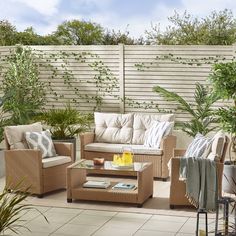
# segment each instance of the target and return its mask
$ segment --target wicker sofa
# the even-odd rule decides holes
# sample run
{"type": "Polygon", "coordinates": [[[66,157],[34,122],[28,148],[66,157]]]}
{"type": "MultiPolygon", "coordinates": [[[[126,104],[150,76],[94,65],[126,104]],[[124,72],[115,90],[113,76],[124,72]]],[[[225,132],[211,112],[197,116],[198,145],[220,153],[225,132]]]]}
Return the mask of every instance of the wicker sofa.
{"type": "Polygon", "coordinates": [[[159,148],[148,147],[144,146],[145,135],[147,135],[148,131],[152,126],[155,121],[174,121],[174,114],[149,114],[133,113],[127,114],[105,113],[101,113],[95,112],[95,132],[84,133],[80,135],[80,140],[81,158],[90,160],[96,157],[103,157],[107,160],[112,160],[115,153],[122,153],[122,147],[127,146],[132,147],[134,154],[134,161],[139,162],[153,162],[153,174],[154,178],[161,178],[164,180],[169,177],[169,173],[167,165],[168,161],[173,155],[173,151],[176,146],[176,137],[170,134],[164,137],[162,140],[159,148]]]}

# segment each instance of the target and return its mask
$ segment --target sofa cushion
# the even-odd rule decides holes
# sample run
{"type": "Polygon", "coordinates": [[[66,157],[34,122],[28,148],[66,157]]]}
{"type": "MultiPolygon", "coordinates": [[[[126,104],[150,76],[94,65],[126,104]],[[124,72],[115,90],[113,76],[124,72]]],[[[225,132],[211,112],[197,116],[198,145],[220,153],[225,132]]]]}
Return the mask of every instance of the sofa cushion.
{"type": "Polygon", "coordinates": [[[41,132],[42,130],[42,126],[40,122],[39,122],[28,125],[23,125],[11,126],[7,126],[4,128],[4,132],[10,147],[10,149],[28,149],[28,147],[27,143],[25,139],[25,132],[41,132]]]}
{"type": "Polygon", "coordinates": [[[161,141],[163,138],[164,137],[170,134],[170,133],[173,128],[174,122],[164,121],[161,122],[157,121],[153,123],[153,126],[148,129],[145,136],[144,145],[148,147],[152,147],[159,148],[161,143],[161,141]]]}
{"type": "Polygon", "coordinates": [[[71,162],[71,157],[69,156],[56,156],[54,157],[46,158],[42,159],[43,167],[43,168],[47,168],[55,166],[60,165],[71,162]]]}
{"type": "Polygon", "coordinates": [[[204,158],[206,158],[209,153],[212,143],[213,139],[208,137],[206,137],[201,134],[197,134],[194,139],[190,144],[188,147],[184,156],[187,157],[204,158]]]}
{"type": "Polygon", "coordinates": [[[153,126],[156,121],[174,121],[174,115],[172,114],[150,114],[136,113],[134,114],[133,131],[132,144],[144,145],[145,136],[147,136],[150,128],[153,126]]]}
{"type": "Polygon", "coordinates": [[[29,148],[33,149],[40,150],[42,154],[42,158],[51,157],[56,156],[56,153],[54,145],[51,137],[51,133],[47,130],[46,131],[36,132],[25,132],[25,138],[29,147],[29,148]]]}
{"type": "Polygon", "coordinates": [[[133,114],[126,114],[106,113],[102,113],[96,112],[94,113],[95,121],[95,142],[116,143],[120,143],[127,144],[131,143],[132,138],[133,124],[133,114]]]}
{"type": "MultiPolygon", "coordinates": [[[[118,153],[122,153],[122,148],[126,146],[123,144],[119,144],[101,143],[91,143],[86,145],[84,150],[87,151],[101,152],[118,153]]],[[[163,151],[161,149],[149,147],[145,147],[144,145],[127,145],[132,148],[134,154],[140,154],[144,155],[148,154],[153,155],[162,155],[163,151]]]]}

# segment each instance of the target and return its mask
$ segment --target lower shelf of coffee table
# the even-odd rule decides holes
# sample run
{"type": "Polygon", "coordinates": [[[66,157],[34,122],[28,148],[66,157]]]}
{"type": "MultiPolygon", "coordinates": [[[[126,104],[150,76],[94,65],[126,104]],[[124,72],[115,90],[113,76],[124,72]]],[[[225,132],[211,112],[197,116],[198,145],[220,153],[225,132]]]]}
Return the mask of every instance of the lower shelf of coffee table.
{"type": "Polygon", "coordinates": [[[72,192],[72,197],[73,199],[82,200],[90,200],[101,201],[118,202],[137,203],[138,203],[138,190],[137,188],[132,190],[121,190],[113,189],[111,188],[119,182],[111,182],[111,187],[110,185],[107,189],[89,188],[84,188],[83,186],[79,186],[72,189],[71,194],[72,192]]]}

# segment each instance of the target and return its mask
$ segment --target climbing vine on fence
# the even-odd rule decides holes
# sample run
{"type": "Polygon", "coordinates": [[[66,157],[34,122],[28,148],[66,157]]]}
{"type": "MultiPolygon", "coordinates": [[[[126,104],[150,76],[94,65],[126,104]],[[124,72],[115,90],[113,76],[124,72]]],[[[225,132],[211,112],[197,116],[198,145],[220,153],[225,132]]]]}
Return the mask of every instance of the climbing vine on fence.
{"type": "Polygon", "coordinates": [[[93,111],[94,110],[100,111],[104,100],[104,96],[110,96],[116,99],[119,99],[119,96],[114,93],[119,87],[117,78],[113,74],[109,68],[104,64],[98,55],[93,53],[87,52],[77,52],[79,53],[71,52],[61,51],[57,53],[53,53],[47,54],[44,51],[34,50],[35,54],[41,62],[39,65],[41,67],[41,71],[46,70],[50,71],[50,75],[48,78],[48,88],[51,95],[53,95],[53,99],[57,101],[68,98],[62,91],[57,91],[53,85],[54,81],[61,78],[66,89],[68,89],[73,97],[70,102],[71,102],[78,106],[82,100],[88,103],[94,103],[93,111]],[[95,73],[93,77],[85,80],[75,78],[74,71],[69,67],[71,66],[70,61],[71,59],[80,64],[87,64],[95,73]],[[80,86],[82,82],[95,85],[95,89],[94,93],[81,93],[80,86]],[[55,66],[56,61],[60,65],[55,66]]]}
{"type": "MultiPolygon", "coordinates": [[[[138,71],[143,72],[147,71],[152,67],[154,66],[159,67],[161,62],[165,61],[169,62],[173,62],[189,66],[201,66],[205,64],[211,65],[220,61],[222,61],[226,60],[226,58],[220,55],[206,57],[198,58],[186,58],[169,53],[169,54],[160,55],[156,55],[152,62],[143,62],[137,63],[134,65],[137,70],[138,71]]],[[[162,112],[164,113],[169,112],[173,112],[172,110],[168,109],[160,109],[159,106],[158,101],[152,101],[148,102],[143,102],[141,106],[140,104],[139,107],[143,107],[146,109],[157,109],[158,112],[162,112]]],[[[140,102],[136,102],[131,99],[127,99],[128,101],[128,105],[132,107],[139,103],[140,102]]],[[[152,92],[152,90],[149,91],[152,92]]],[[[232,60],[234,59],[233,57],[232,60]]]]}

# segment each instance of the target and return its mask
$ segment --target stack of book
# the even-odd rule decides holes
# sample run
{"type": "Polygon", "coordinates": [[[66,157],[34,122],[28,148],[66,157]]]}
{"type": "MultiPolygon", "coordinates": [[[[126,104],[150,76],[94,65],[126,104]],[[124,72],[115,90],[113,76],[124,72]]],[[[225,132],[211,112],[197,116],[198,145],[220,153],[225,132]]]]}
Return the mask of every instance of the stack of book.
{"type": "Polygon", "coordinates": [[[110,182],[102,181],[88,181],[84,183],[83,186],[85,188],[96,188],[105,189],[109,187],[110,186],[110,182]]]}
{"type": "Polygon", "coordinates": [[[122,183],[118,183],[112,187],[112,189],[117,190],[135,190],[136,188],[137,187],[133,184],[122,183]]]}

